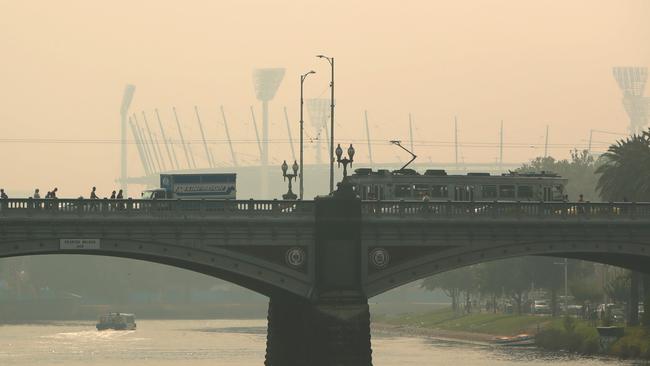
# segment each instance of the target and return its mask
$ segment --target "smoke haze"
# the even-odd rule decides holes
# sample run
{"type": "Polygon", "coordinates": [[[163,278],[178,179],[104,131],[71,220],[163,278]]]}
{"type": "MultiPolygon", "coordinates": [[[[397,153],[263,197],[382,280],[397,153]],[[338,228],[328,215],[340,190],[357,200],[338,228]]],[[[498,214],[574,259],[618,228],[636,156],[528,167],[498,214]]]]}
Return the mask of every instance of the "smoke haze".
{"type": "MultiPolygon", "coordinates": [[[[591,128],[625,133],[628,122],[612,72],[612,66],[650,66],[650,2],[644,0],[498,1],[354,1],[247,1],[219,2],[198,0],[189,2],[133,1],[90,2],[76,1],[4,2],[0,16],[0,101],[1,139],[53,139],[47,144],[0,141],[1,186],[11,191],[29,191],[38,186],[44,191],[57,184],[63,197],[87,196],[90,185],[109,192],[119,174],[119,111],[124,85],[132,82],[137,88],[130,112],[147,111],[150,125],[155,126],[153,108],[159,108],[168,134],[176,136],[171,107],[176,106],[189,139],[200,139],[192,107],[198,104],[209,139],[217,162],[231,163],[218,106],[224,105],[240,159],[254,165],[258,153],[248,107],[254,104],[261,119],[260,103],[256,102],[250,73],[256,67],[287,67],[286,76],[271,106],[271,140],[287,140],[282,107],[287,105],[295,142],[297,138],[299,75],[312,69],[318,72],[305,83],[305,97],[328,97],[329,65],[313,56],[321,52],[336,57],[337,141],[343,143],[364,139],[363,112],[367,108],[374,141],[374,161],[396,161],[397,151],[382,140],[408,139],[408,112],[415,114],[416,149],[421,160],[453,161],[453,117],[458,115],[462,158],[466,161],[494,162],[499,148],[470,146],[477,142],[497,144],[499,122],[504,119],[506,143],[522,143],[525,147],[506,147],[504,161],[521,162],[543,153],[545,125],[550,125],[550,155],[566,157],[571,146],[584,147],[591,128]]],[[[287,144],[273,143],[269,151],[275,165],[291,156],[287,144]]],[[[129,175],[143,174],[134,145],[129,147],[129,175]]],[[[597,149],[603,150],[613,136],[598,137],[597,149]]],[[[357,156],[360,166],[368,161],[364,149],[357,156]]],[[[308,153],[306,163],[314,163],[313,153],[308,153]]],[[[201,160],[199,144],[193,151],[201,160]]]]}

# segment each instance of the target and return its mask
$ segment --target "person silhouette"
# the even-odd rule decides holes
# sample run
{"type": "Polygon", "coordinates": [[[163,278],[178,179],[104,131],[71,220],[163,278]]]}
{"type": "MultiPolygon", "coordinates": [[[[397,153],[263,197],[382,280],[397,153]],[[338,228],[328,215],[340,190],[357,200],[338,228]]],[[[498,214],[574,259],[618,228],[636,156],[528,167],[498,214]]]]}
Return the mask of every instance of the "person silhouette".
{"type": "MultiPolygon", "coordinates": [[[[120,200],[124,199],[123,195],[123,191],[124,190],[120,189],[117,194],[116,199],[120,200]]],[[[124,209],[124,207],[125,207],[123,203],[119,203],[118,205],[118,209],[124,209]]]]}

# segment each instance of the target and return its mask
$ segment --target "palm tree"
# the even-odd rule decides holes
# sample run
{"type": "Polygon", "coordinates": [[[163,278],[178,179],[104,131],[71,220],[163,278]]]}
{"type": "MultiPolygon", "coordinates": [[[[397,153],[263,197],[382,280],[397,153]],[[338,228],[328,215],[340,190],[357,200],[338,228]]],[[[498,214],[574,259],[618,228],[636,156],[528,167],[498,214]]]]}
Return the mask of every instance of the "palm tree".
{"type": "Polygon", "coordinates": [[[596,169],[596,174],[600,174],[596,188],[604,201],[650,201],[650,130],[640,135],[636,134],[618,141],[609,147],[608,151],[601,156],[602,164],[596,169]]]}
{"type": "MultiPolygon", "coordinates": [[[[599,192],[602,199],[609,201],[629,200],[634,202],[645,201],[650,201],[650,129],[640,135],[636,134],[621,140],[610,146],[607,152],[601,156],[603,164],[596,169],[596,174],[600,174],[596,188],[599,192]]],[[[630,307],[630,317],[629,322],[632,326],[638,323],[638,294],[640,273],[631,271],[631,289],[628,303],[630,307]]],[[[645,277],[644,284],[646,296],[644,303],[650,301],[649,288],[645,286],[650,284],[650,280],[645,277]]],[[[649,318],[644,318],[644,322],[650,322],[649,318]]]]}

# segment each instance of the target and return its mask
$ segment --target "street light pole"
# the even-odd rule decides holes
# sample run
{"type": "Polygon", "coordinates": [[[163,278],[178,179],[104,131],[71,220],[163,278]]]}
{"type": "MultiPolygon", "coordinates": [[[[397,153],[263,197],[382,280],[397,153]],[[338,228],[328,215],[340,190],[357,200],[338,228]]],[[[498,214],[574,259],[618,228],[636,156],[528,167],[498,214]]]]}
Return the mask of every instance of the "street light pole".
{"type": "Polygon", "coordinates": [[[564,302],[565,312],[568,316],[568,259],[566,258],[565,257],[563,262],[556,262],[553,264],[559,265],[563,265],[564,267],[564,302]]]}
{"type": "Polygon", "coordinates": [[[308,75],[316,73],[312,70],[300,76],[300,157],[299,155],[300,162],[300,166],[299,177],[300,181],[299,186],[299,196],[300,200],[303,200],[304,192],[303,176],[304,170],[304,151],[303,134],[304,128],[303,111],[304,107],[303,92],[303,86],[304,82],[308,75]]]}
{"type": "Polygon", "coordinates": [[[564,311],[565,311],[568,316],[569,314],[569,260],[566,258],[564,258],[564,311]]]}
{"type": "Polygon", "coordinates": [[[292,179],[295,180],[298,175],[298,171],[299,169],[298,164],[295,160],[292,166],[293,174],[287,172],[289,168],[288,164],[287,164],[286,159],[281,166],[283,176],[285,180],[288,178],[288,192],[281,197],[285,200],[294,200],[298,197],[292,191],[292,182],[291,184],[292,179]]]}
{"type": "Polygon", "coordinates": [[[342,158],[343,154],[343,150],[339,144],[336,149],[337,162],[339,166],[339,168],[342,163],[344,169],[343,173],[343,177],[344,177],[343,183],[345,183],[345,179],[347,176],[347,169],[348,163],[351,167],[353,162],[353,158],[355,154],[355,150],[351,143],[347,150],[348,156],[342,158]]]}
{"type": "Polygon", "coordinates": [[[317,55],[318,58],[324,58],[330,63],[331,67],[331,80],[330,84],[331,90],[331,120],[330,143],[330,193],[334,191],[334,108],[335,104],[334,99],[334,58],[323,55],[317,55]]]}

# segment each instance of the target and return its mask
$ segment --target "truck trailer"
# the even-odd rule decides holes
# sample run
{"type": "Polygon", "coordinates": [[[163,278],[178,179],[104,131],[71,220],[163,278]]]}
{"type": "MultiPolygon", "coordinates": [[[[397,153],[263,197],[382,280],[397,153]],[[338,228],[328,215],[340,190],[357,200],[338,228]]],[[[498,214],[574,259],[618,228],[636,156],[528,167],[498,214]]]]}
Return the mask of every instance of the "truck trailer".
{"type": "Polygon", "coordinates": [[[160,174],[160,188],[153,189],[142,191],[141,199],[215,199],[219,200],[232,199],[236,199],[236,173],[219,173],[211,174],[208,173],[204,174],[160,174]]]}

